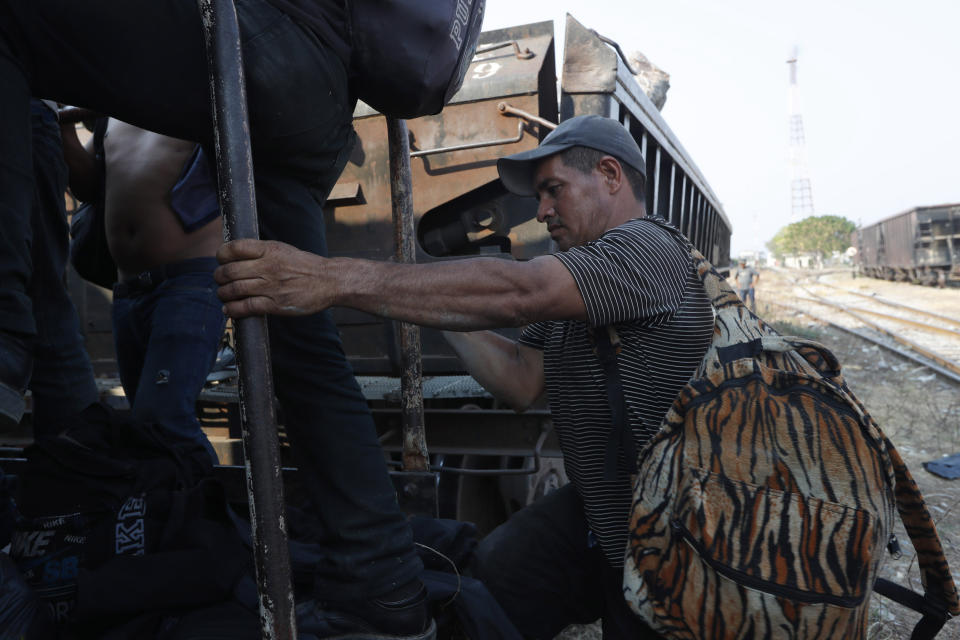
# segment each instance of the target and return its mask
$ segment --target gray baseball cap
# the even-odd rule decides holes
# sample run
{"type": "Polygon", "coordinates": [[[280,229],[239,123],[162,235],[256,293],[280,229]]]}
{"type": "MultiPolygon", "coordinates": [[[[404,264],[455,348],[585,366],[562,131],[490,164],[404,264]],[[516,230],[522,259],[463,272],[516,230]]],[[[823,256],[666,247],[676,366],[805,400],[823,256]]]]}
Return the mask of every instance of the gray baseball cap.
{"type": "Polygon", "coordinates": [[[507,189],[514,194],[525,196],[536,196],[533,182],[535,169],[540,160],[575,146],[582,146],[592,148],[614,157],[646,177],[645,162],[640,148],[625,127],[615,120],[597,115],[584,115],[565,120],[546,136],[537,148],[498,159],[497,166],[500,178],[507,189]]]}

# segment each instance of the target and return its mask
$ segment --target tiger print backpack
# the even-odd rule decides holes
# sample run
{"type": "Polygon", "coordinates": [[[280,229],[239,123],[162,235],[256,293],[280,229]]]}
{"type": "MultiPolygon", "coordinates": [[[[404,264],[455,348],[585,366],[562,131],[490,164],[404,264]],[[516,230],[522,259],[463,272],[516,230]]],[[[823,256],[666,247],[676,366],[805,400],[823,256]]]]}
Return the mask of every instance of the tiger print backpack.
{"type": "Polygon", "coordinates": [[[837,359],[823,345],[799,338],[781,336],[749,311],[703,256],[690,248],[716,312],[714,339],[694,377],[676,398],[659,431],[640,452],[633,496],[623,589],[631,608],[665,638],[697,640],[781,638],[808,639],[864,639],[871,591],[877,591],[924,613],[912,638],[933,638],[950,615],[960,614],[960,602],[938,536],[918,488],[897,451],[844,382],[837,359]],[[897,508],[918,554],[924,596],[876,577],[886,549],[899,552],[892,528],[897,508]]]}

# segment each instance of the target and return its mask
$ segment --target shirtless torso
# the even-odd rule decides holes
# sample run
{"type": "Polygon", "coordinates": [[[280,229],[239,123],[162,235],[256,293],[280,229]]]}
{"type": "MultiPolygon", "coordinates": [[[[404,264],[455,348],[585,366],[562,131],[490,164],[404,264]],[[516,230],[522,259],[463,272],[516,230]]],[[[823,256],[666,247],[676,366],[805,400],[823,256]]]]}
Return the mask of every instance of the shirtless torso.
{"type": "Polygon", "coordinates": [[[213,277],[215,254],[222,241],[222,227],[210,181],[202,172],[205,160],[194,158],[195,143],[162,136],[111,118],[103,135],[103,176],[95,154],[93,138],[82,147],[73,125],[62,127],[65,157],[70,168],[70,184],[75,197],[94,203],[102,198],[108,246],[118,268],[119,281],[113,286],[112,320],[119,376],[135,420],[162,426],[173,444],[202,466],[218,459],[213,448],[203,432],[196,416],[196,401],[215,358],[225,324],[213,277]],[[182,176],[185,188],[175,189],[182,176]]]}
{"type": "Polygon", "coordinates": [[[194,143],[164,136],[138,128],[118,120],[110,119],[104,141],[106,179],[105,184],[105,215],[108,245],[117,265],[121,281],[134,277],[139,273],[162,265],[190,258],[214,255],[222,240],[222,226],[219,218],[189,234],[185,232],[169,203],[169,194],[193,151],[194,143]]]}

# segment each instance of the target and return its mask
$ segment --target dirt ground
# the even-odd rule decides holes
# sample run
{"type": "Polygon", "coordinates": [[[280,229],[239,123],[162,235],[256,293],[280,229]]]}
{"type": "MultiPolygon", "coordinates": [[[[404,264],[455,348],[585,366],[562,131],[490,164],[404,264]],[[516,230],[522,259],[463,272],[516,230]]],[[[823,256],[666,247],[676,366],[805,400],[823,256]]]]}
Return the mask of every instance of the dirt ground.
{"type": "MultiPolygon", "coordinates": [[[[960,452],[960,386],[911,361],[849,334],[782,311],[765,302],[776,301],[791,303],[792,287],[782,273],[763,272],[757,294],[759,315],[777,324],[784,333],[793,328],[825,344],[837,355],[849,385],[862,401],[901,454],[922,491],[935,522],[948,560],[956,576],[960,577],[960,480],[947,480],[927,471],[922,463],[960,452]]],[[[960,319],[960,289],[942,289],[853,277],[847,272],[821,274],[824,281],[960,319]]],[[[874,640],[909,638],[913,626],[919,619],[918,614],[875,594],[871,607],[871,622],[868,637],[874,640]]],[[[895,532],[903,551],[901,559],[888,558],[881,571],[883,577],[922,592],[917,566],[909,538],[898,519],[895,532]]],[[[960,640],[960,620],[947,623],[937,638],[960,640]]],[[[791,273],[792,277],[808,277],[808,273],[791,273]]]]}
{"type": "MultiPolygon", "coordinates": [[[[758,313],[784,333],[798,334],[820,341],[837,355],[849,385],[860,398],[902,455],[922,491],[935,522],[949,563],[960,579],[960,480],[947,480],[928,472],[922,463],[960,452],[960,386],[911,361],[850,334],[785,311],[769,303],[776,301],[793,304],[793,286],[788,279],[818,275],[832,284],[869,293],[874,292],[886,298],[960,319],[960,289],[943,290],[900,283],[851,278],[849,271],[817,274],[800,272],[778,273],[766,270],[761,272],[757,295],[758,313]]],[[[897,640],[908,639],[920,615],[878,595],[872,597],[868,636],[869,640],[897,640]]],[[[901,559],[888,558],[880,571],[883,577],[922,592],[917,565],[909,538],[898,518],[895,532],[902,549],[901,559]]],[[[560,636],[566,640],[592,640],[601,638],[599,624],[570,627],[560,636]]],[[[960,620],[948,621],[937,640],[960,640],[960,620]]]]}

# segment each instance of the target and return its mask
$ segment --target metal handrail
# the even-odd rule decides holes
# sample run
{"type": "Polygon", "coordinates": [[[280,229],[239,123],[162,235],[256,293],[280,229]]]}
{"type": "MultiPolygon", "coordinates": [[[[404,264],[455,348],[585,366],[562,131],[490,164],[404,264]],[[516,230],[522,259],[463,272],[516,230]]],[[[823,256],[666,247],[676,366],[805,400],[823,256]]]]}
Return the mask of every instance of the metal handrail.
{"type": "Polygon", "coordinates": [[[411,158],[421,157],[443,153],[510,144],[518,142],[523,139],[524,129],[524,121],[551,129],[555,129],[558,125],[545,119],[514,107],[506,102],[497,103],[497,109],[500,114],[505,116],[510,115],[516,116],[522,119],[518,124],[516,137],[498,139],[480,142],[423,150],[414,151],[409,154],[411,158]]]}
{"type": "Polygon", "coordinates": [[[626,67],[632,75],[637,75],[638,71],[630,63],[628,58],[616,41],[604,36],[593,29],[589,31],[602,41],[611,46],[616,50],[626,67]]]}
{"type": "Polygon", "coordinates": [[[551,130],[555,129],[558,125],[543,118],[532,114],[526,111],[514,107],[506,102],[499,102],[497,108],[500,113],[504,115],[515,115],[527,121],[547,128],[551,130]]]}
{"type": "MultiPolygon", "coordinates": [[[[282,471],[280,463],[266,318],[261,316],[241,319],[235,322],[239,376],[240,408],[247,486],[262,632],[264,638],[292,640],[296,637],[295,602],[292,588],[288,542],[286,532],[282,471]]],[[[233,0],[198,0],[205,41],[210,86],[219,189],[218,193],[226,238],[258,238],[258,226],[239,25],[233,0]]]]}
{"type": "Polygon", "coordinates": [[[523,121],[518,122],[517,135],[511,138],[505,138],[474,143],[437,148],[425,150],[418,150],[410,153],[411,158],[421,157],[443,153],[509,144],[519,142],[523,136],[523,121]]]}
{"type": "Polygon", "coordinates": [[[475,56],[494,50],[510,46],[513,47],[515,56],[519,59],[528,59],[533,58],[535,54],[528,48],[520,49],[519,43],[515,40],[511,41],[506,41],[498,43],[492,43],[477,47],[474,53],[475,56]]]}
{"type": "MultiPolygon", "coordinates": [[[[424,415],[422,381],[422,356],[420,327],[412,323],[398,322],[401,363],[401,405],[403,436],[403,471],[428,471],[429,461],[424,429],[424,415]]],[[[394,225],[395,259],[400,263],[411,264],[416,262],[414,213],[412,194],[412,180],[410,164],[409,133],[405,120],[387,117],[387,123],[392,212],[394,225]]]]}
{"type": "MultiPolygon", "coordinates": [[[[430,471],[450,473],[473,476],[492,476],[531,475],[539,472],[542,467],[542,449],[552,430],[551,428],[544,428],[541,432],[531,454],[533,461],[533,466],[516,469],[477,469],[454,467],[448,467],[441,465],[430,465],[430,471]]],[[[388,466],[396,467],[401,465],[401,461],[388,461],[388,466]]]]}

